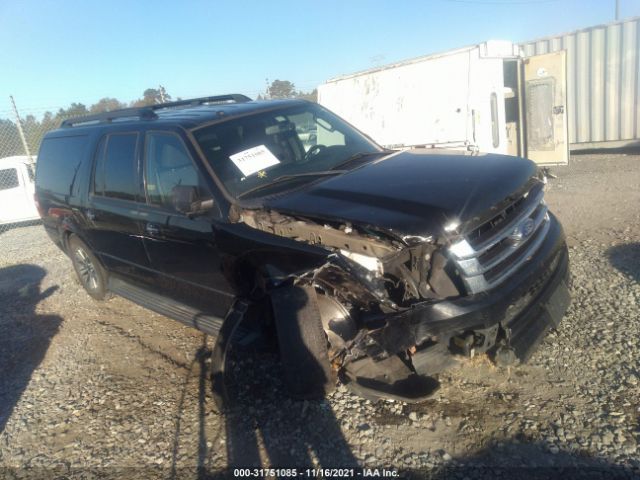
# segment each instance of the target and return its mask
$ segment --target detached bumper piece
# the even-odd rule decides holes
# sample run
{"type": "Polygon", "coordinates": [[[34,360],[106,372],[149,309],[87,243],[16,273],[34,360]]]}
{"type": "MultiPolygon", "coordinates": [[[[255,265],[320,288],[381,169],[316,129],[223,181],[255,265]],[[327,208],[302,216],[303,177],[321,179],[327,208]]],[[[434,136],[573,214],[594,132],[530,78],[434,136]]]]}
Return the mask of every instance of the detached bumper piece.
{"type": "Polygon", "coordinates": [[[366,356],[350,363],[342,373],[341,381],[352,391],[358,395],[371,400],[376,400],[382,398],[398,400],[410,403],[420,403],[431,397],[439,388],[439,382],[434,378],[417,374],[404,362],[397,356],[391,356],[384,360],[377,362],[366,356]]]}

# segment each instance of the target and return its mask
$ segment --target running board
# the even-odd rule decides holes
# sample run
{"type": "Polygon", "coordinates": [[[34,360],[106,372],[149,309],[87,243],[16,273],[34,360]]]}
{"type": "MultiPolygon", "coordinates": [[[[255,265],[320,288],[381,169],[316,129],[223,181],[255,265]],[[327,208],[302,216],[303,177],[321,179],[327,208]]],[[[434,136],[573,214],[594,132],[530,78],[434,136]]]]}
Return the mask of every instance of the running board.
{"type": "Polygon", "coordinates": [[[206,314],[194,308],[184,304],[167,298],[137,286],[132,285],[122,280],[113,277],[109,277],[108,287],[110,291],[131,301],[143,307],[199,330],[214,337],[218,335],[223,325],[224,319],[213,315],[206,314]]]}

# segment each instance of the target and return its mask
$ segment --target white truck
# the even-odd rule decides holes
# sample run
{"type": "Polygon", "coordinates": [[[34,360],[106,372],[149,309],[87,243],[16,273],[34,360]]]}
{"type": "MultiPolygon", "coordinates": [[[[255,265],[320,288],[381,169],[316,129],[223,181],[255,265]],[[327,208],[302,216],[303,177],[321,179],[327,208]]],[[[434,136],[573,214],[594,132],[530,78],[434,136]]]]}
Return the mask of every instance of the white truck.
{"type": "Polygon", "coordinates": [[[517,46],[510,42],[493,40],[469,47],[417,58],[331,79],[318,87],[319,103],[337,113],[379,143],[390,148],[445,147],[524,156],[542,164],[562,164],[568,162],[566,95],[566,67],[565,50],[527,58],[522,57],[517,46]]]}
{"type": "Polygon", "coordinates": [[[27,156],[13,156],[0,159],[0,232],[2,226],[30,221],[39,220],[40,216],[35,204],[34,195],[35,161],[27,156]]]}

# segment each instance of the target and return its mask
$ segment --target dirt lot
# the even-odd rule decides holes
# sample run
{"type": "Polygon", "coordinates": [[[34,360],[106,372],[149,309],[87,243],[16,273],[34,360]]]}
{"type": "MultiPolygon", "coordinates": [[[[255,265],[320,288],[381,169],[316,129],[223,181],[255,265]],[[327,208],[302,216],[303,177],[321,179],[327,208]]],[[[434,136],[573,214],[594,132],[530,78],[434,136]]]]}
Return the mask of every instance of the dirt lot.
{"type": "Polygon", "coordinates": [[[70,262],[50,242],[39,225],[0,232],[0,477],[18,478],[58,474],[162,478],[207,478],[240,466],[391,466],[407,472],[453,473],[461,478],[560,474],[604,477],[640,475],[640,155],[574,155],[570,167],[555,168],[546,201],[563,222],[569,239],[573,276],[573,304],[559,329],[548,336],[529,364],[509,370],[498,369],[483,358],[472,359],[441,377],[442,389],[425,404],[412,406],[397,402],[370,403],[340,388],[323,402],[289,401],[280,384],[277,354],[245,337],[235,350],[234,387],[235,408],[225,416],[216,413],[207,372],[211,342],[205,336],[117,297],[105,303],[92,302],[75,280],[70,262]]]}

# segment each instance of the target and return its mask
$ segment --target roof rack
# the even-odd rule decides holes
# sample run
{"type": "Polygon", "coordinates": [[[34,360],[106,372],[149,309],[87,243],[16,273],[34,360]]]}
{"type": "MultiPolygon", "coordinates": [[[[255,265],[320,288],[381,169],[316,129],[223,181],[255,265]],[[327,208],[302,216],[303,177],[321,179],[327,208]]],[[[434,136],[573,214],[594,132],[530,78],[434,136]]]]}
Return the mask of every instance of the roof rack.
{"type": "Polygon", "coordinates": [[[212,96],[189,99],[153,105],[149,107],[155,110],[167,108],[172,108],[184,106],[196,106],[205,104],[228,103],[242,103],[251,101],[250,97],[240,94],[228,94],[224,95],[212,96]]]}
{"type": "Polygon", "coordinates": [[[116,119],[131,118],[138,118],[141,120],[149,120],[157,118],[157,116],[151,107],[134,107],[96,114],[73,118],[65,120],[61,123],[61,128],[97,123],[106,123],[111,122],[116,119]]]}
{"type": "Polygon", "coordinates": [[[109,123],[116,119],[133,118],[137,118],[141,120],[152,120],[159,117],[154,111],[182,107],[196,106],[208,104],[233,103],[242,103],[251,101],[250,97],[240,94],[225,94],[227,95],[210,96],[164,103],[149,106],[128,108],[68,119],[61,122],[61,128],[65,128],[70,127],[96,123],[109,123]]]}

